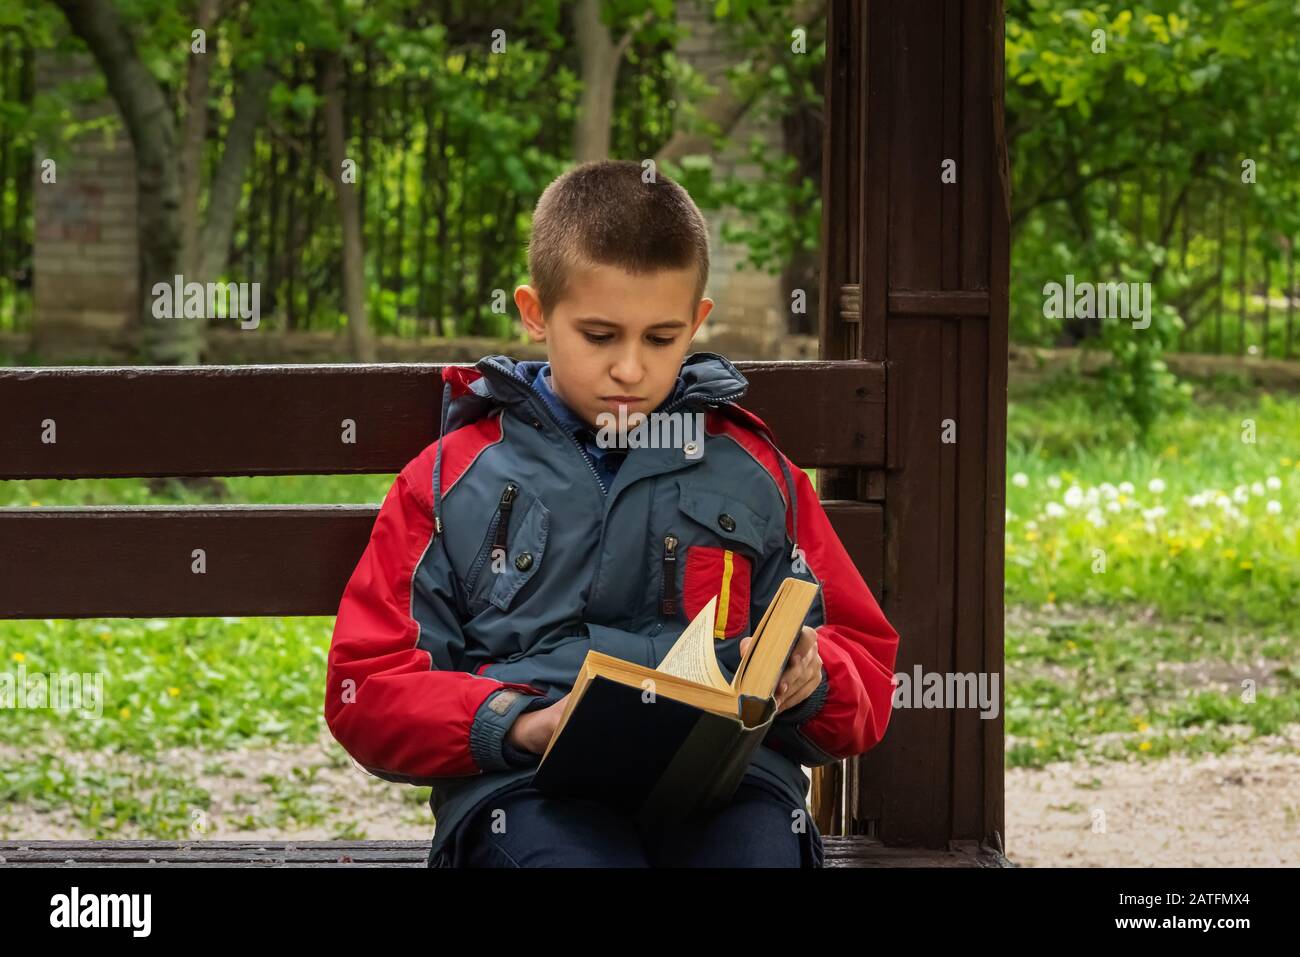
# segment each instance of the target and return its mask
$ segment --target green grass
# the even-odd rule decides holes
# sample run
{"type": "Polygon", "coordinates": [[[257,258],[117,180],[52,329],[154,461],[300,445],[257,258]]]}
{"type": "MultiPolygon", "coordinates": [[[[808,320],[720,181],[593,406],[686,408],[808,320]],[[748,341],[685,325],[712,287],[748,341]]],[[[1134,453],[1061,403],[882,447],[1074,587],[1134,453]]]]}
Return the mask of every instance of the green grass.
{"type": "Polygon", "coordinates": [[[1006,645],[1006,759],[1009,766],[1035,766],[1082,756],[1098,760],[1153,759],[1172,753],[1219,753],[1253,737],[1285,734],[1287,725],[1300,724],[1300,672],[1296,668],[1297,635],[1276,625],[1259,632],[1187,621],[1140,620],[1132,609],[1069,616],[1019,608],[1008,617],[1006,645]]]}
{"type": "Polygon", "coordinates": [[[226,493],[220,497],[190,489],[176,481],[169,481],[155,493],[144,479],[99,479],[0,481],[0,506],[59,506],[221,504],[379,504],[396,476],[389,474],[376,475],[270,476],[224,478],[219,480],[226,493]]]}
{"type": "Polygon", "coordinates": [[[1102,608],[1130,602],[1156,607],[1164,616],[1258,624],[1300,621],[1300,398],[1264,393],[1247,404],[1217,392],[1200,400],[1183,416],[1163,422],[1146,446],[1134,441],[1121,418],[1086,386],[1065,386],[1058,382],[1010,405],[1006,543],[1007,602],[1014,604],[1080,604],[1102,608]],[[1254,442],[1243,442],[1252,422],[1254,442]]]}

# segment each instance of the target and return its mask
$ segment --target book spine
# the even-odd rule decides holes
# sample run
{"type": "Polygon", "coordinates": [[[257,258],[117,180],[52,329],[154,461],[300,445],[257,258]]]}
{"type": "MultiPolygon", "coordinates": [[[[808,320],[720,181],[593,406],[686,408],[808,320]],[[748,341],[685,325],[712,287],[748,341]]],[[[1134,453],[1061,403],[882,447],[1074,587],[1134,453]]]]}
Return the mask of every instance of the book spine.
{"type": "MultiPolygon", "coordinates": [[[[750,765],[754,754],[764,739],[775,717],[775,703],[768,699],[763,702],[763,711],[761,721],[748,727],[743,727],[710,781],[700,799],[700,808],[711,809],[725,804],[731,800],[750,765]]],[[[741,695],[741,706],[743,711],[746,699],[753,697],[741,695]]],[[[763,699],[751,698],[756,702],[763,699]]]]}
{"type": "Polygon", "coordinates": [[[637,816],[639,825],[646,830],[659,830],[682,819],[703,805],[712,783],[732,759],[742,736],[743,731],[738,721],[703,713],[673,759],[641,806],[637,816]]]}

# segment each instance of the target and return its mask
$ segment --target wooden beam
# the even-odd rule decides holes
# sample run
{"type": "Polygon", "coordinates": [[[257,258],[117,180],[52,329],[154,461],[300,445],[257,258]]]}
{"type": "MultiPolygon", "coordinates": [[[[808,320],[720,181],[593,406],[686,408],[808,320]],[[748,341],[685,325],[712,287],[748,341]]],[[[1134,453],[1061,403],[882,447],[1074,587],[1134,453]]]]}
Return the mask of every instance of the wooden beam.
{"type": "MultiPolygon", "coordinates": [[[[440,418],[442,365],[314,365],[158,368],[0,368],[0,479],[370,473],[394,473],[436,439],[440,418]],[[355,422],[356,444],[341,442],[344,419],[355,422]],[[56,442],[42,441],[51,422],[56,442]]],[[[770,425],[783,451],[802,467],[883,462],[885,382],[883,363],[738,362],[751,387],[742,403],[770,425]]]]}
{"type": "MultiPolygon", "coordinates": [[[[0,508],[0,618],[26,619],[43,618],[314,615],[335,615],[342,592],[366,545],[378,509],[370,505],[268,506],[268,505],[178,507],[0,508]],[[204,573],[194,572],[195,549],[203,549],[204,573]]],[[[878,588],[883,567],[883,516],[879,506],[828,501],[824,506],[838,535],[871,587],[878,588]]]]}

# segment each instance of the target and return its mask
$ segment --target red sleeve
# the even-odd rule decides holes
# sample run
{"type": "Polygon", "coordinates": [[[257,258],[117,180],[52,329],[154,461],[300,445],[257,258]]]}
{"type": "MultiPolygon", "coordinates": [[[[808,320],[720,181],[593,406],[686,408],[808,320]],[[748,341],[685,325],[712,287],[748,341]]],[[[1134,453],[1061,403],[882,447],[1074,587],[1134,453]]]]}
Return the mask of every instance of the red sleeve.
{"type": "Polygon", "coordinates": [[[826,673],[827,688],[824,701],[813,716],[798,727],[801,736],[832,759],[862,755],[882,740],[892,711],[894,666],[899,638],[836,535],[808,475],[788,460],[798,498],[797,544],[814,579],[820,584],[824,621],[816,627],[819,653],[826,673]]]}
{"type": "MultiPolygon", "coordinates": [[[[465,640],[455,610],[452,574],[439,541],[434,539],[432,510],[428,495],[415,489],[407,467],[390,488],[372,530],[370,540],[342,595],[329,652],[324,714],[332,734],[357,761],[373,773],[393,779],[409,780],[478,774],[493,742],[475,715],[493,714],[489,709],[479,710],[489,696],[507,687],[538,695],[534,688],[474,675],[461,669],[465,640]]],[[[500,728],[494,744],[500,747],[500,728]]]]}

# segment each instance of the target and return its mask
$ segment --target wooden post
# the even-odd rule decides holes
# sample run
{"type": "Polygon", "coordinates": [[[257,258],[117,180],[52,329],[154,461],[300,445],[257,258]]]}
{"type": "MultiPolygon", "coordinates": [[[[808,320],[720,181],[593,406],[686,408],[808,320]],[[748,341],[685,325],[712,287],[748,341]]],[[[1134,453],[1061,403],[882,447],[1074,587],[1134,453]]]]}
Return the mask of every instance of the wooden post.
{"type": "MultiPolygon", "coordinates": [[[[884,504],[884,585],[877,596],[901,638],[896,670],[1001,676],[1009,225],[1009,172],[1003,121],[1002,0],[922,0],[893,4],[832,0],[829,6],[820,341],[822,358],[883,360],[887,376],[886,469],[822,470],[821,497],[884,504]],[[958,440],[942,439],[949,420],[958,440]]],[[[982,720],[975,709],[895,710],[883,743],[845,766],[844,830],[876,835],[887,843],[943,847],[955,839],[1003,844],[1003,723],[1000,685],[996,715],[982,720]]],[[[833,803],[835,771],[820,770],[819,800],[833,803]]]]}

